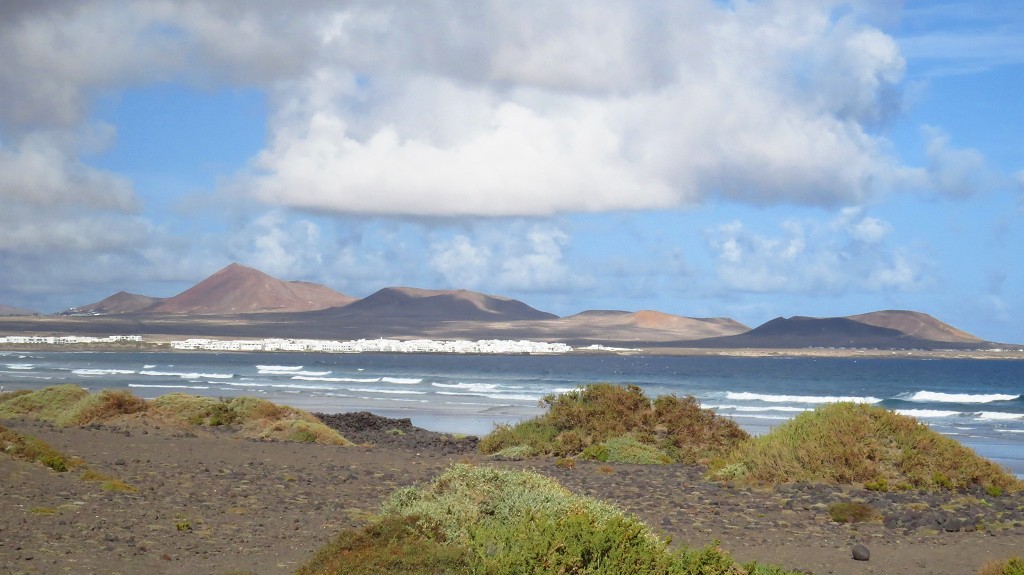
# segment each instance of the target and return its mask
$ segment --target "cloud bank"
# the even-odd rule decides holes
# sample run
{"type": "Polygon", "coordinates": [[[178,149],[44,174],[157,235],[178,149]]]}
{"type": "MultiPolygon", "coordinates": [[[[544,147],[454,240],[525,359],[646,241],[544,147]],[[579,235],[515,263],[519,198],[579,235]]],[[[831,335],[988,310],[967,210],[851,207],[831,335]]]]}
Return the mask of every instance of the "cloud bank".
{"type": "Polygon", "coordinates": [[[661,209],[695,205],[713,196],[757,204],[854,205],[926,180],[919,170],[901,165],[877,129],[899,111],[904,62],[895,41],[871,23],[885,4],[866,2],[680,2],[618,3],[480,2],[462,5],[433,2],[266,3],[138,2],[129,5],[98,1],[13,8],[0,29],[0,43],[12,57],[0,65],[0,93],[7,104],[0,113],[3,129],[15,139],[33,128],[72,129],[84,120],[91,100],[105,91],[154,82],[185,81],[198,86],[251,86],[270,93],[272,110],[266,147],[234,182],[235,191],[274,205],[337,213],[418,216],[546,216],[558,213],[661,209]]]}

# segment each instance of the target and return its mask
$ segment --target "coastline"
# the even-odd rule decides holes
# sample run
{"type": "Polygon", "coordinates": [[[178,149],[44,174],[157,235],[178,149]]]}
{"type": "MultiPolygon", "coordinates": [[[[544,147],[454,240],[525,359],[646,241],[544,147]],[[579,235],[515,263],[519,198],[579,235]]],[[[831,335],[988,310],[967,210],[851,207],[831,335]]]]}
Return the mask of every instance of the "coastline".
{"type": "MultiPolygon", "coordinates": [[[[663,356],[720,356],[724,357],[791,358],[802,357],[821,358],[922,359],[1024,360],[1024,345],[1008,345],[1001,348],[989,349],[884,349],[856,348],[841,349],[835,348],[715,348],[646,346],[634,348],[593,348],[581,347],[559,354],[576,355],[640,355],[663,356]]],[[[171,342],[182,338],[176,336],[154,335],[143,335],[143,340],[138,342],[55,344],[17,344],[0,342],[0,351],[11,352],[26,351],[112,352],[215,353],[247,352],[252,350],[210,350],[178,349],[171,346],[171,342]]],[[[407,354],[411,353],[465,355],[516,355],[520,353],[498,352],[454,352],[417,350],[405,352],[391,351],[340,352],[318,351],[307,351],[303,353],[356,353],[375,354],[382,353],[407,354]]],[[[268,353],[291,353],[295,350],[259,350],[268,353]]],[[[244,338],[239,341],[259,341],[259,338],[244,338]]],[[[234,340],[240,338],[209,338],[213,339],[234,340]]]]}
{"type": "Polygon", "coordinates": [[[8,375],[3,376],[10,390],[64,382],[78,384],[93,391],[110,387],[128,389],[147,400],[174,392],[220,397],[251,395],[314,412],[335,413],[370,411],[382,416],[411,419],[416,425],[435,432],[486,435],[497,424],[511,424],[544,412],[538,402],[546,393],[567,391],[579,384],[606,381],[647,386],[653,395],[672,393],[697,395],[702,403],[735,420],[748,432],[758,436],[818,403],[844,400],[878,402],[915,417],[1024,477],[1024,435],[1019,401],[1007,405],[976,403],[1020,393],[1003,384],[1000,391],[959,391],[961,384],[992,367],[1004,381],[1018,381],[1020,363],[1005,361],[996,363],[960,357],[942,357],[933,352],[917,356],[869,353],[842,362],[814,361],[818,358],[849,358],[859,350],[778,350],[673,350],[681,357],[592,352],[535,356],[512,354],[371,353],[351,354],[261,352],[246,358],[247,352],[176,351],[136,349],[136,343],[106,345],[107,349],[81,349],[74,346],[46,346],[41,350],[66,360],[18,359],[18,353],[39,353],[33,349],[7,352],[8,375]],[[841,368],[865,382],[894,373],[929,373],[922,381],[889,391],[835,387],[825,390],[816,386],[841,368]],[[741,367],[752,384],[716,379],[720,373],[736,374],[741,367]],[[788,372],[786,378],[764,378],[776,369],[788,372]],[[939,387],[936,378],[950,373],[946,387],[939,387]],[[644,374],[628,372],[629,366],[644,366],[644,374]],[[721,363],[715,357],[752,359],[721,363]],[[915,399],[911,395],[939,395],[939,399],[915,399]],[[520,380],[513,374],[520,367],[528,369],[520,380]],[[967,394],[964,403],[956,403],[958,394],[967,394]],[[135,359],[136,352],[149,355],[146,360],[135,359]],[[928,360],[956,360],[948,364],[928,360]]]}

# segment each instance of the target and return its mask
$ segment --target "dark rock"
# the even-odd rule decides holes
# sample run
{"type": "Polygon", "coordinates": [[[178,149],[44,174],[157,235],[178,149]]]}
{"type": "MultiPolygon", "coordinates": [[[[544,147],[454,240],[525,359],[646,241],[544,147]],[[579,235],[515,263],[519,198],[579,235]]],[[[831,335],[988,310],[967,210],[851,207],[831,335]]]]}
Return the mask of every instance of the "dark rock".
{"type": "Polygon", "coordinates": [[[863,545],[859,544],[852,547],[852,559],[859,561],[868,561],[870,557],[870,551],[863,545]]]}

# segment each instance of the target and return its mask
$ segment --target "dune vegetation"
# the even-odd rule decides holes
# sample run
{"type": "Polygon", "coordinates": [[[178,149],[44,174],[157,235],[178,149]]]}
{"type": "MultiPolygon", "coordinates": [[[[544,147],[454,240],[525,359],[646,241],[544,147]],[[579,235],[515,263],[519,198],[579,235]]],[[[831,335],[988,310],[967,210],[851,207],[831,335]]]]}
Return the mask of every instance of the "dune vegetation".
{"type": "Polygon", "coordinates": [[[298,575],[373,574],[457,574],[474,573],[497,575],[529,572],[537,575],[556,574],[680,574],[781,575],[786,573],[777,567],[756,564],[740,565],[715,545],[698,550],[684,548],[673,550],[643,522],[606,503],[573,494],[551,479],[532,472],[456,464],[425,486],[400,489],[384,503],[380,516],[364,529],[345,531],[297,571],[298,575]]]}
{"type": "Polygon", "coordinates": [[[40,439],[10,429],[0,424],[0,452],[20,460],[42,464],[56,472],[62,473],[77,470],[82,471],[78,478],[84,481],[98,482],[104,491],[137,492],[136,488],[113,476],[89,468],[82,458],[68,455],[59,451],[40,439]]]}
{"type": "Polygon", "coordinates": [[[126,390],[105,390],[92,394],[77,385],[59,385],[35,391],[0,394],[0,418],[24,417],[48,421],[61,426],[87,425],[92,423],[111,424],[124,424],[135,421],[146,421],[185,428],[201,426],[211,428],[224,426],[236,430],[242,437],[344,445],[351,443],[308,412],[253,397],[239,397],[228,399],[193,396],[177,393],[165,395],[149,401],[138,397],[126,390]]]}
{"type": "Polygon", "coordinates": [[[58,472],[64,472],[82,465],[82,460],[70,457],[58,451],[46,443],[36,438],[19,433],[4,426],[0,425],[0,451],[16,459],[39,463],[58,472]]]}
{"type": "Polygon", "coordinates": [[[693,397],[660,396],[652,402],[638,386],[618,386],[601,382],[566,393],[546,396],[541,402],[549,409],[545,414],[513,425],[500,425],[479,443],[482,453],[514,458],[536,456],[576,457],[607,462],[658,464],[677,462],[696,463],[721,457],[749,436],[731,419],[719,416],[709,409],[702,409],[693,397]]]}
{"type": "Polygon", "coordinates": [[[1021,489],[1021,482],[1004,469],[954,440],[944,436],[913,419],[876,406],[850,403],[834,403],[803,413],[767,434],[741,443],[725,458],[717,462],[710,473],[714,477],[761,485],[770,485],[800,481],[857,484],[879,491],[912,489],[939,490],[964,490],[980,486],[992,495],[1021,489]]]}
{"type": "Polygon", "coordinates": [[[734,421],[702,408],[693,397],[662,396],[650,401],[639,387],[593,384],[564,394],[546,396],[542,401],[549,410],[540,416],[512,425],[499,425],[479,443],[482,453],[512,459],[539,456],[586,459],[615,463],[663,464],[676,462],[708,464],[711,478],[764,486],[795,482],[858,484],[877,491],[915,489],[960,491],[980,487],[992,495],[1019,490],[1023,483],[995,463],[977,455],[974,451],[910,418],[876,406],[848,403],[829,404],[803,413],[765,435],[751,439],[734,421]]]}

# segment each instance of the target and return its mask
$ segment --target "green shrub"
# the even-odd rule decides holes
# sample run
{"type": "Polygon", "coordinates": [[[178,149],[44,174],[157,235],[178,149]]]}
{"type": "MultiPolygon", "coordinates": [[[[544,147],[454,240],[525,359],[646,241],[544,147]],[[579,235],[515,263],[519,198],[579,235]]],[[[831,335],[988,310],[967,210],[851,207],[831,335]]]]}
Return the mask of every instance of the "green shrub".
{"type": "Polygon", "coordinates": [[[712,475],[728,465],[741,465],[746,473],[738,479],[757,484],[776,484],[799,481],[845,483],[868,483],[875,487],[890,486],[905,488],[962,490],[972,486],[993,487],[1004,491],[1020,489],[1021,483],[1013,475],[954,440],[939,434],[913,419],[875,406],[850,403],[835,403],[802,413],[767,434],[740,444],[725,458],[715,464],[712,475]]]}
{"type": "Polygon", "coordinates": [[[885,477],[879,477],[864,484],[865,489],[872,491],[883,492],[889,491],[889,486],[887,481],[885,477]]]}
{"type": "Polygon", "coordinates": [[[554,427],[560,431],[573,430],[589,440],[585,443],[599,443],[611,438],[629,433],[654,432],[655,420],[650,401],[639,387],[631,385],[625,387],[604,383],[590,385],[564,394],[546,396],[542,402],[549,407],[548,417],[554,427]]]}
{"type": "Polygon", "coordinates": [[[535,452],[534,448],[529,445],[524,444],[507,447],[491,455],[497,459],[502,459],[516,461],[525,459],[534,456],[535,452]]]}
{"type": "Polygon", "coordinates": [[[725,454],[750,437],[741,427],[731,419],[717,415],[714,411],[701,408],[695,397],[689,396],[681,399],[671,395],[657,397],[654,402],[655,416],[658,422],[666,428],[667,436],[665,443],[673,452],[676,459],[690,464],[725,454]]]}
{"type": "Polygon", "coordinates": [[[539,575],[620,575],[728,575],[785,575],[780,569],[752,564],[749,569],[739,566],[715,545],[699,550],[672,550],[640,520],[600,501],[572,494],[550,478],[530,472],[463,465],[454,465],[425,486],[398,490],[382,506],[382,519],[363,530],[345,532],[298,571],[299,575],[354,573],[462,573],[494,575],[530,574],[539,575]]]}
{"type": "Polygon", "coordinates": [[[16,417],[23,416],[46,421],[54,422],[90,394],[82,387],[72,384],[53,386],[13,396],[0,403],[0,417],[16,417]]]}
{"type": "Polygon", "coordinates": [[[553,454],[557,448],[554,441],[559,432],[550,422],[543,418],[534,418],[514,425],[498,424],[491,433],[480,440],[479,447],[481,452],[487,454],[493,454],[508,448],[523,445],[531,445],[537,453],[553,454]]]}
{"type": "Polygon", "coordinates": [[[609,452],[608,447],[603,443],[589,446],[580,453],[579,457],[580,459],[604,462],[608,461],[609,452]]]}
{"type": "Polygon", "coordinates": [[[467,548],[450,544],[422,517],[411,515],[407,516],[384,516],[377,521],[361,529],[344,531],[330,543],[318,551],[313,558],[297,571],[295,575],[347,575],[357,573],[363,575],[462,575],[469,572],[469,553],[467,548]]]}
{"type": "Polygon", "coordinates": [[[633,436],[625,435],[611,438],[604,442],[607,449],[607,457],[603,461],[615,463],[650,464],[667,464],[672,462],[672,458],[656,447],[641,442],[633,436]]]}
{"type": "Polygon", "coordinates": [[[541,403],[549,408],[544,415],[513,425],[498,425],[491,434],[481,440],[479,448],[483,453],[496,453],[513,446],[530,445],[535,454],[609,461],[668,463],[673,461],[696,462],[723,455],[749,436],[732,421],[700,407],[694,398],[659,397],[653,403],[638,386],[623,386],[601,383],[587,386],[563,394],[546,396],[541,403]]]}
{"type": "Polygon", "coordinates": [[[575,469],[576,465],[576,460],[572,458],[558,458],[555,462],[556,466],[562,469],[570,470],[575,469]]]}

